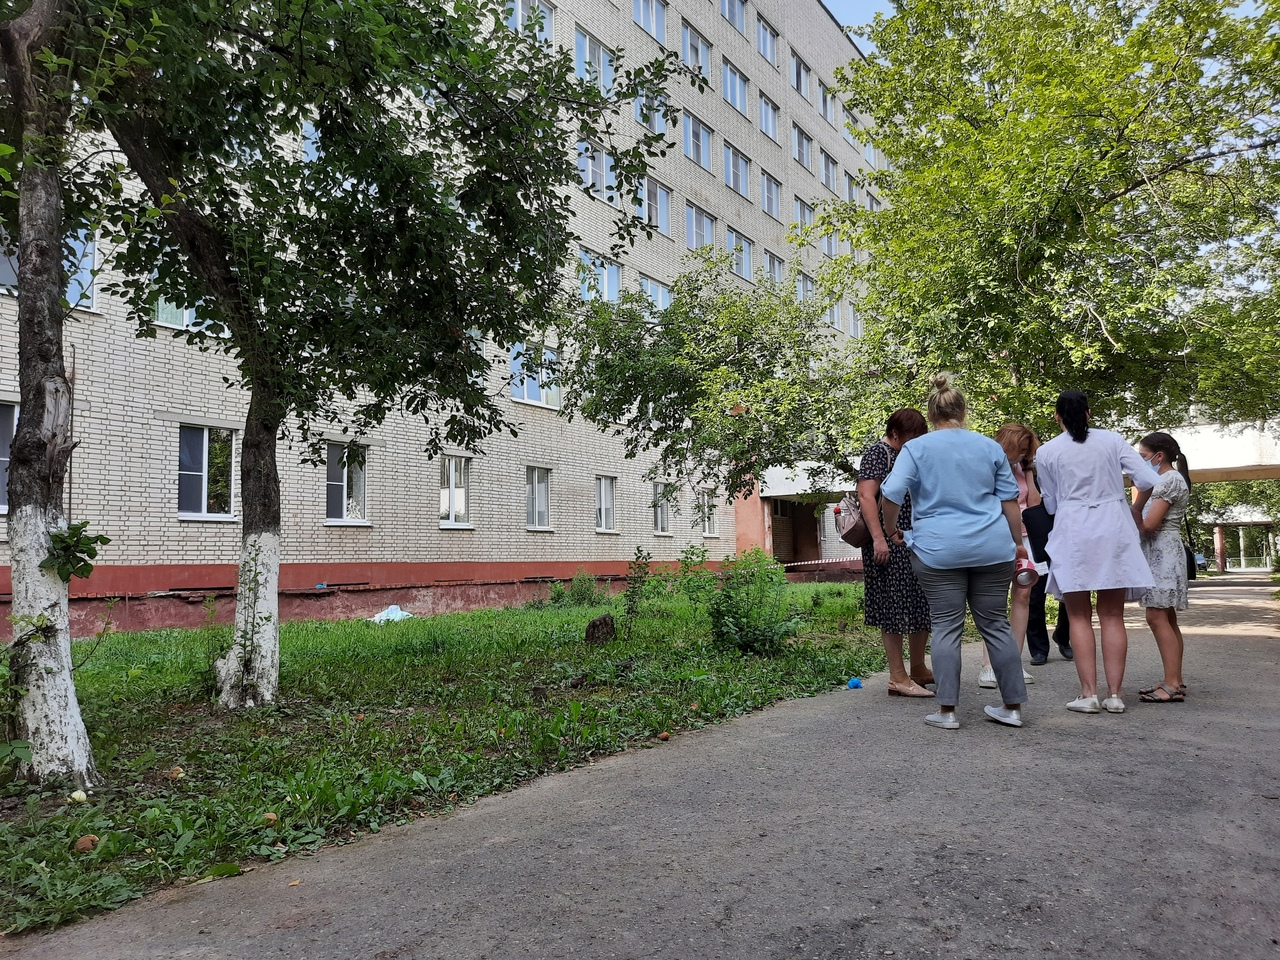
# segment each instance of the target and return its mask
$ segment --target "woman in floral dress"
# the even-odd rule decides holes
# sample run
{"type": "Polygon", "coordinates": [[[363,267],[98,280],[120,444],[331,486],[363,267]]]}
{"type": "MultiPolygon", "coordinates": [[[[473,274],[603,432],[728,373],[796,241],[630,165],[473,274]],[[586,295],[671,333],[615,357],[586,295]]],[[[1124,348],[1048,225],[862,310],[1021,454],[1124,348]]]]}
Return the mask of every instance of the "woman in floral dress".
{"type": "Polygon", "coordinates": [[[1183,640],[1175,612],[1188,608],[1187,561],[1179,527],[1186,515],[1189,503],[1189,473],[1185,457],[1175,439],[1167,433],[1157,432],[1146,436],[1139,442],[1139,453],[1161,476],[1150,492],[1140,493],[1135,500],[1134,511],[1142,538],[1142,549],[1152,571],[1154,584],[1138,601],[1146,610],[1147,622],[1155,637],[1162,661],[1164,676],[1160,682],[1139,692],[1140,700],[1151,703],[1173,703],[1185,700],[1186,687],[1182,676],[1183,640]]]}
{"type": "MultiPolygon", "coordinates": [[[[924,657],[931,624],[928,603],[913,573],[908,549],[885,530],[878,499],[881,485],[890,472],[904,443],[929,432],[925,418],[917,409],[904,408],[894,412],[888,419],[885,436],[871,445],[862,455],[859,466],[857,493],[860,508],[873,542],[862,548],[864,575],[864,613],[866,625],[880,627],[890,674],[888,692],[890,696],[933,697],[933,693],[924,687],[934,679],[924,657]],[[903,661],[903,635],[909,640],[910,673],[903,661]]],[[[911,529],[910,499],[902,505],[896,526],[897,531],[911,529]]]]}

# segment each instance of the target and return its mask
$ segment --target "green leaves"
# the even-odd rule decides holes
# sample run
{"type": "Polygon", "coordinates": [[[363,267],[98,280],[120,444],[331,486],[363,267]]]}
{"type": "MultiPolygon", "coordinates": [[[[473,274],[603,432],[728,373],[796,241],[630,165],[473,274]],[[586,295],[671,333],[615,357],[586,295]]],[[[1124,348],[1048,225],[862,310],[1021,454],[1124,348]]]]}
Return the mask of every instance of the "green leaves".
{"type": "Polygon", "coordinates": [[[1017,417],[1047,428],[1050,403],[1062,388],[1089,390],[1099,416],[1168,424],[1181,422],[1196,404],[1201,414],[1250,419],[1280,413],[1280,404],[1255,386],[1280,374],[1275,352],[1244,374],[1243,355],[1259,360],[1266,336],[1246,319],[1274,302],[1276,206],[1280,199],[1280,75],[1267,32],[1275,11],[1241,16],[1224,2],[1090,5],[1072,0],[1030,5],[1012,1],[928,0],[877,20],[868,32],[880,56],[850,65],[841,75],[850,103],[871,120],[861,135],[890,161],[863,180],[887,204],[876,213],[853,204],[832,204],[826,222],[868,255],[834,264],[827,279],[859,301],[871,332],[862,346],[867,365],[890,373],[893,396],[905,401],[916,394],[915,384],[938,369],[957,369],[983,423],[1017,417]],[[1235,389],[1208,388],[1226,380],[1235,389]]]}
{"type": "Polygon", "coordinates": [[[86,578],[91,574],[98,551],[96,547],[110,544],[110,538],[104,535],[90,535],[86,533],[89,521],[69,524],[67,530],[53,533],[51,537],[50,553],[40,564],[40,568],[54,571],[65,584],[73,577],[86,578]]]}

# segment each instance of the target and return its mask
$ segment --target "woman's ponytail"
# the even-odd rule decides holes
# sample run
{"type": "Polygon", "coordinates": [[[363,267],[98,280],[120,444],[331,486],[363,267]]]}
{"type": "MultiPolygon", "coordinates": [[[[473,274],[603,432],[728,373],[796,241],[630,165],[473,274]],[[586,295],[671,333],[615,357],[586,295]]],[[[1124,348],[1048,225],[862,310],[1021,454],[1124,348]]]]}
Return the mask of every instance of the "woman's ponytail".
{"type": "Polygon", "coordinates": [[[1073,390],[1061,393],[1054,408],[1062,424],[1074,442],[1084,443],[1089,433],[1088,423],[1089,405],[1086,395],[1082,392],[1073,390]]]}
{"type": "Polygon", "coordinates": [[[1185,456],[1182,452],[1178,443],[1171,435],[1163,432],[1154,432],[1142,438],[1139,444],[1154,453],[1161,453],[1170,464],[1175,464],[1179,472],[1190,487],[1191,482],[1185,456]]]}

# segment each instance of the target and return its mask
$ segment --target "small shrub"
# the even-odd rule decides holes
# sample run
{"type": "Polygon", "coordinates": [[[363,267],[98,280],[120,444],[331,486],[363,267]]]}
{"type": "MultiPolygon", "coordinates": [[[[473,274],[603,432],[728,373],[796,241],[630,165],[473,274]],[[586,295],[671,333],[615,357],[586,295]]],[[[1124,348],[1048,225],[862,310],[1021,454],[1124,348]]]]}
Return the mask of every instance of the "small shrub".
{"type": "Polygon", "coordinates": [[[717,579],[716,574],[706,568],[709,557],[708,551],[704,546],[695,544],[686,547],[679,557],[678,566],[674,579],[675,588],[687,598],[695,609],[704,609],[715,592],[717,579]]]}
{"type": "Polygon", "coordinates": [[[630,641],[633,624],[648,591],[651,578],[651,562],[652,556],[641,547],[637,546],[635,556],[628,564],[627,585],[622,595],[621,634],[625,640],[630,641]]]}
{"type": "Polygon", "coordinates": [[[582,607],[599,606],[608,599],[608,592],[606,588],[599,587],[595,576],[580,567],[572,579],[567,592],[567,603],[571,606],[582,607]]]}
{"type": "Polygon", "coordinates": [[[758,548],[725,562],[721,573],[719,589],[712,598],[709,610],[713,637],[717,642],[745,653],[774,656],[782,652],[786,639],[798,633],[800,622],[791,612],[785,598],[786,579],[782,566],[758,548]]]}

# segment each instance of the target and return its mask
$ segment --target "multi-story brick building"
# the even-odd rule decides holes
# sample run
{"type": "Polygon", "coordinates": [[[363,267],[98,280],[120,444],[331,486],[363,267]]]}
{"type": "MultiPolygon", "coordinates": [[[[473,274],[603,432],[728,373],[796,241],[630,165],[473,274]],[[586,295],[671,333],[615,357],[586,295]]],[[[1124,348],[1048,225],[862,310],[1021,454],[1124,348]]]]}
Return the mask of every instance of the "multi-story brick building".
{"type": "MultiPolygon", "coordinates": [[[[558,395],[530,375],[511,382],[512,360],[492,347],[492,382],[522,426],[519,437],[493,436],[480,456],[456,450],[431,460],[423,455],[413,420],[393,418],[369,437],[364,467],[302,465],[300,447],[281,449],[283,523],[282,616],[361,613],[396,600],[424,610],[526,597],[546,578],[571,576],[580,566],[602,575],[620,574],[639,545],[659,560],[673,560],[688,544],[703,544],[714,559],[758,543],[785,560],[847,555],[826,515],[776,497],[720,505],[704,520],[693,507],[700,491],[680,490],[672,507],[656,503],[644,462],[626,460],[618,440],[558,414],[558,395]]],[[[707,243],[736,251],[735,268],[748,284],[762,272],[779,278],[794,265],[801,295],[810,295],[821,259],[836,252],[828,240],[798,249],[787,241],[793,222],[807,223],[822,200],[840,197],[874,205],[876,198],[859,192],[850,174],[872,162],[846,131],[849,116],[831,88],[836,68],[860,54],[819,0],[518,0],[517,24],[540,7],[544,34],[583,61],[603,65],[619,47],[633,63],[670,48],[705,74],[705,92],[681,84],[670,92],[682,118],[669,132],[674,148],[653,168],[642,211],[658,229],[615,262],[607,259],[616,209],[585,193],[575,197],[584,260],[595,265],[600,296],[639,286],[661,305],[687,251],[707,243]]],[[[248,396],[224,386],[232,361],[168,335],[139,340],[124,304],[104,293],[90,268],[111,271],[110,252],[89,244],[70,296],[80,301],[66,333],[77,445],[67,488],[67,513],[112,539],[90,580],[73,583],[80,633],[93,623],[94,598],[126,598],[113,615],[125,626],[198,620],[197,598],[232,593],[240,539],[237,452],[248,396]]],[[[16,325],[13,298],[0,296],[0,469],[5,469],[17,405],[16,325]]],[[[833,304],[828,316],[833,329],[856,337],[861,326],[847,304],[833,304]]],[[[156,326],[180,329],[193,318],[162,307],[156,326]]],[[[0,541],[0,605],[9,589],[6,545],[0,541]]],[[[14,265],[0,258],[0,289],[14,290],[14,265]]],[[[581,160],[586,177],[604,160],[588,153],[581,160]]],[[[636,123],[659,124],[657,114],[637,108],[636,123]]]]}

